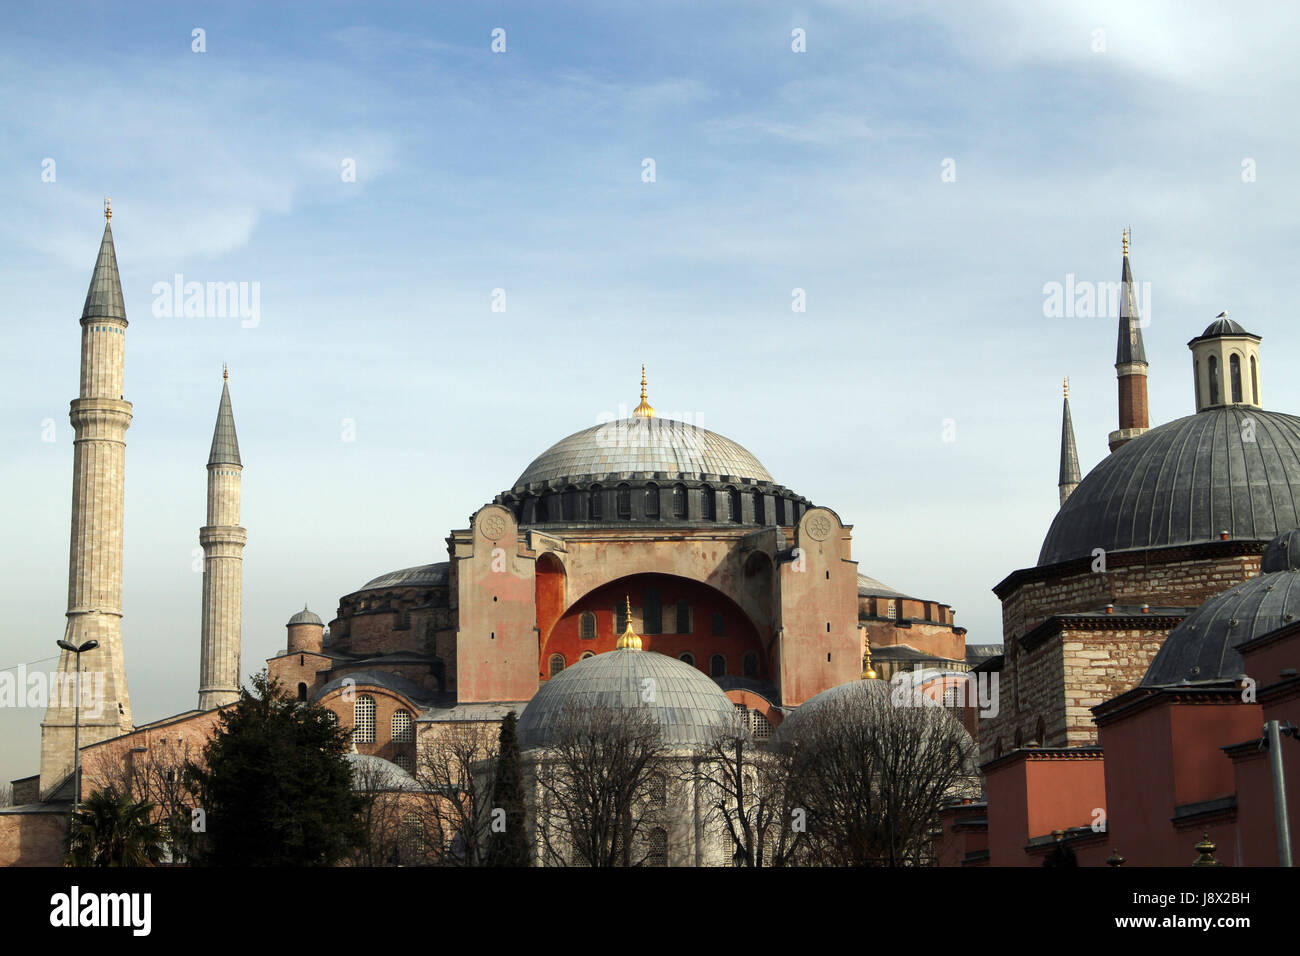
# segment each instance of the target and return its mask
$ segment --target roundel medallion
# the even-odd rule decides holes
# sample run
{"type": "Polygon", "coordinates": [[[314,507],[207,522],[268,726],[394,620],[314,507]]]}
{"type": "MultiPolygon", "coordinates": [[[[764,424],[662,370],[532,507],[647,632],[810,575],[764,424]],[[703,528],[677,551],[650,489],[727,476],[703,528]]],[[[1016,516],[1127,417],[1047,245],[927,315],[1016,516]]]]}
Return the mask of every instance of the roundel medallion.
{"type": "Polygon", "coordinates": [[[811,513],[805,525],[806,530],[811,538],[817,541],[823,541],[830,535],[833,529],[833,523],[829,515],[819,510],[811,513]]]}
{"type": "Polygon", "coordinates": [[[499,540],[506,531],[507,524],[505,519],[499,512],[493,511],[482,518],[479,523],[479,529],[485,538],[494,541],[499,540]]]}

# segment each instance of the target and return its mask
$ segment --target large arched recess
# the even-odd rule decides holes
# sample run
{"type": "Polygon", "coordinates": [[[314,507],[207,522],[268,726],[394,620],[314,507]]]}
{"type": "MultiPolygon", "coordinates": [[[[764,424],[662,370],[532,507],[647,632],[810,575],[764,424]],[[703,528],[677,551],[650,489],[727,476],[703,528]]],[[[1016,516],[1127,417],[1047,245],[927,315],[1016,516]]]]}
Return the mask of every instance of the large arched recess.
{"type": "Polygon", "coordinates": [[[544,635],[548,633],[564,611],[566,600],[566,571],[560,559],[552,553],[544,553],[537,559],[535,571],[535,598],[536,618],[539,635],[544,635]]]}
{"type": "Polygon", "coordinates": [[[614,649],[620,632],[615,612],[631,599],[634,629],[643,639],[643,648],[677,658],[686,652],[693,655],[696,668],[709,675],[712,656],[719,654],[725,659],[727,676],[745,676],[745,654],[753,654],[756,680],[771,681],[774,668],[754,622],[737,603],[717,589],[696,580],[662,573],[645,573],[621,577],[590,590],[562,613],[549,630],[543,630],[538,665],[539,679],[547,680],[551,655],[562,654],[567,668],[577,662],[586,652],[601,653],[614,649]],[[646,633],[645,599],[652,590],[658,593],[662,610],[660,633],[646,633]],[[596,637],[592,639],[581,637],[581,619],[587,612],[595,615],[596,637]],[[678,601],[686,601],[689,633],[678,633],[678,601]]]}

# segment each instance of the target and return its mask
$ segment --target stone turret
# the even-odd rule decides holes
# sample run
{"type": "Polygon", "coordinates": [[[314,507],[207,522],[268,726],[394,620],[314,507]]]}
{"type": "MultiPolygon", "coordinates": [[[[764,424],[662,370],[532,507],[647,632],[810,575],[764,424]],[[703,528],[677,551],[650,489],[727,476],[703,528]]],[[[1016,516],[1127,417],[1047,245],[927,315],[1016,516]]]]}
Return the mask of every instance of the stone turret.
{"type": "MultiPolygon", "coordinates": [[[[105,200],[106,224],[81,318],[80,396],[70,404],[70,418],[74,433],[74,451],[67,621],[63,639],[78,647],[93,639],[99,646],[81,654],[82,688],[79,741],[82,747],[128,732],[133,727],[120,630],[123,551],[125,434],[132,419],[132,405],[123,398],[126,316],[111,226],[111,205],[105,200]]],[[[40,788],[42,798],[48,797],[73,770],[75,701],[71,690],[78,657],[65,649],[59,656],[58,672],[69,675],[67,694],[54,687],[42,725],[40,788]]],[[[38,646],[46,649],[55,639],[51,637],[38,646]]]]}
{"type": "Polygon", "coordinates": [[[1187,343],[1194,355],[1194,385],[1197,411],[1221,405],[1244,405],[1261,407],[1259,353],[1260,337],[1248,332],[1222,311],[1202,334],[1187,343]]]}
{"type": "Polygon", "coordinates": [[[246,542],[246,530],[239,526],[242,468],[228,386],[228,372],[223,371],[223,386],[208,464],[207,522],[200,530],[200,543],[204,550],[199,709],[208,710],[238,700],[240,683],[242,597],[242,552],[246,542]]]}
{"type": "Polygon", "coordinates": [[[290,653],[310,652],[321,653],[323,646],[323,632],[324,628],[322,619],[304,605],[304,609],[291,617],[287,624],[287,648],[290,653]]]}

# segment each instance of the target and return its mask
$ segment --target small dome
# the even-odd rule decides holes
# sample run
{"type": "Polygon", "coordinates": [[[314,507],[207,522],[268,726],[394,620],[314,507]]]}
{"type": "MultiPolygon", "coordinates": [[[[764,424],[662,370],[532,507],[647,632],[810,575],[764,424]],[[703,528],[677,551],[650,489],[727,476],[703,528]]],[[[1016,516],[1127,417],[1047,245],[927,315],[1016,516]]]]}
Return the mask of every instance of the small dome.
{"type": "Polygon", "coordinates": [[[386,791],[417,791],[422,788],[411,774],[396,764],[376,756],[353,753],[343,755],[351,766],[353,773],[353,791],[379,792],[386,791]]]}
{"type": "Polygon", "coordinates": [[[1207,338],[1225,335],[1250,335],[1241,325],[1223,314],[1208,326],[1199,338],[1207,338]]]}
{"type": "Polygon", "coordinates": [[[601,706],[630,711],[649,711],[661,725],[664,744],[679,748],[707,746],[719,728],[731,726],[735,719],[735,706],[715,682],[694,666],[655,652],[623,648],[578,661],[545,683],[527,704],[518,724],[522,750],[554,745],[561,715],[572,700],[584,706],[601,706]],[[644,700],[646,687],[653,688],[653,701],[644,700]]]}
{"type": "Polygon", "coordinates": [[[316,614],[308,609],[305,605],[303,610],[292,616],[289,620],[287,626],[292,626],[302,624],[323,625],[322,619],[316,614]]]}
{"type": "Polygon", "coordinates": [[[518,488],[530,484],[584,476],[604,477],[608,475],[663,472],[671,478],[682,476],[697,478],[706,474],[771,483],[772,477],[752,453],[728,438],[691,424],[663,418],[630,418],[593,426],[566,437],[538,456],[516,480],[513,487],[518,488]]]}
{"type": "Polygon", "coordinates": [[[858,588],[857,592],[860,597],[885,597],[910,599],[911,597],[867,575],[859,573],[857,577],[858,588]]]}
{"type": "Polygon", "coordinates": [[[1244,662],[1236,648],[1243,643],[1292,623],[1300,616],[1300,539],[1300,531],[1287,531],[1272,540],[1266,548],[1264,567],[1260,575],[1207,600],[1172,631],[1152,661],[1142,682],[1142,686],[1164,686],[1234,680],[1244,673],[1244,662]]]}
{"type": "Polygon", "coordinates": [[[386,573],[372,579],[362,586],[359,590],[399,587],[434,586],[444,585],[448,583],[449,562],[438,562],[431,564],[408,568],[386,573]]]}
{"type": "Polygon", "coordinates": [[[1300,526],[1300,417],[1246,406],[1217,406],[1154,428],[1123,445],[1094,468],[1063,503],[1042,545],[1038,565],[1044,566],[1090,555],[1099,547],[1107,552],[1216,541],[1225,529],[1233,540],[1267,541],[1283,530],[1300,526]]]}
{"type": "MultiPolygon", "coordinates": [[[[893,700],[895,693],[904,692],[910,696],[917,692],[912,682],[908,682],[904,691],[891,682],[880,679],[860,679],[832,687],[810,698],[790,713],[777,730],[773,739],[780,745],[796,738],[801,725],[829,707],[834,718],[834,708],[859,703],[867,708],[870,714],[883,714],[897,707],[907,707],[893,700]]],[[[950,723],[957,727],[961,727],[944,706],[923,695],[916,703],[932,715],[931,720],[950,723]]],[[[894,680],[906,680],[897,676],[894,680]]]]}

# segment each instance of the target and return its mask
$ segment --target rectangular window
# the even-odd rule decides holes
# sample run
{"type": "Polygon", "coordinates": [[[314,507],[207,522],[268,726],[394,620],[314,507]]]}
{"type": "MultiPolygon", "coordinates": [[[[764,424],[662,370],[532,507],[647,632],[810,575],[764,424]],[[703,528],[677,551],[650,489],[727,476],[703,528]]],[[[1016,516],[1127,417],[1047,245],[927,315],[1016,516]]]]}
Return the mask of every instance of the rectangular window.
{"type": "Polygon", "coordinates": [[[714,612],[712,616],[712,636],[724,636],[724,620],[722,612],[714,612]]]}
{"type": "Polygon", "coordinates": [[[644,594],[643,601],[644,634],[662,634],[662,605],[659,593],[656,589],[647,589],[644,594]]]}
{"type": "Polygon", "coordinates": [[[690,617],[690,610],[687,600],[680,600],[676,602],[676,633],[681,634],[691,634],[690,617]]]}

